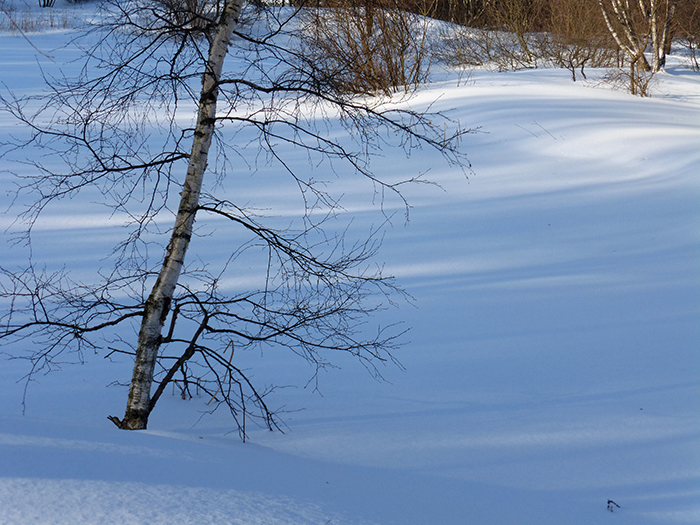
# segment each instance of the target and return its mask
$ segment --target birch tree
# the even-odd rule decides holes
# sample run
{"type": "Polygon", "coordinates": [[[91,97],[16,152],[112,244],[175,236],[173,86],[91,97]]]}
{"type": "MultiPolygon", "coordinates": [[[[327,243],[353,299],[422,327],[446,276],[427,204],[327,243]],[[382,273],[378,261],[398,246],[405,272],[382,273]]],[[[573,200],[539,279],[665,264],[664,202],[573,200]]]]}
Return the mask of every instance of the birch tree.
{"type": "Polygon", "coordinates": [[[599,0],[601,11],[607,27],[618,46],[628,57],[630,63],[631,87],[634,95],[635,77],[635,70],[657,72],[664,67],[666,54],[670,39],[670,30],[675,10],[675,0],[639,0],[635,1],[625,0],[599,0]],[[652,60],[651,66],[644,55],[648,46],[651,50],[652,60]]]}
{"type": "Polygon", "coordinates": [[[213,136],[219,84],[225,59],[233,32],[239,21],[243,0],[231,0],[225,4],[213,34],[202,78],[202,88],[189,162],[184,183],[182,187],[180,204],[175,218],[175,222],[160,273],[146,302],[137,346],[133,376],[131,383],[125,416],[122,420],[112,419],[121,429],[145,429],[150,411],[151,390],[158,351],[161,343],[163,327],[169,311],[185,259],[186,252],[192,238],[194,219],[200,203],[200,196],[210,148],[213,136]]]}
{"type": "Polygon", "coordinates": [[[143,429],[166,386],[175,383],[185,398],[196,388],[230,410],[243,439],[250,418],[271,429],[279,428],[275,413],[265,401],[273,387],[256,385],[249,372],[239,367],[233,353],[264,346],[288,349],[311,364],[315,373],[331,365],[333,352],[349,353],[377,377],[379,364],[393,361],[403,328],[378,326],[372,333],[362,327],[368,316],[392,302],[391,297],[402,292],[391,278],[371,264],[381,241],[377,229],[354,241],[325,228],[341,208],[339,198],[284,156],[299,149],[331,166],[341,163],[372,186],[380,204],[391,195],[403,203],[402,185],[422,178],[386,179],[370,169],[371,151],[392,145],[409,151],[419,145],[439,151],[448,162],[465,165],[456,145],[463,130],[441,115],[402,109],[384,98],[355,96],[339,88],[332,75],[295,48],[295,10],[247,7],[242,0],[138,0],[105,4],[102,22],[87,34],[83,66],[77,78],[45,77],[47,93],[26,98],[5,92],[1,104],[27,131],[29,138],[6,141],[0,151],[6,163],[18,159],[33,170],[17,173],[17,199],[31,203],[19,216],[26,226],[21,240],[31,246],[34,224],[48,207],[84,192],[97,190],[106,205],[130,218],[130,228],[94,281],[83,284],[71,276],[69,269],[45,270],[31,259],[21,268],[0,267],[0,298],[8,307],[1,317],[0,342],[5,353],[30,360],[29,376],[50,369],[67,354],[90,351],[133,356],[134,365],[124,417],[109,417],[121,429],[143,429]],[[234,141],[245,134],[245,141],[293,180],[305,205],[298,227],[280,230],[259,213],[216,193],[231,178],[231,156],[243,155],[244,145],[234,141]],[[187,252],[193,245],[195,217],[204,215],[221,217],[246,234],[248,240],[230,247],[230,256],[219,269],[187,264],[187,252]],[[229,293],[219,285],[242,254],[255,249],[264,255],[262,285],[243,292],[229,293]],[[179,193],[179,204],[166,231],[169,241],[158,244],[172,194],[179,193]],[[194,127],[183,125],[182,113],[190,104],[198,109],[194,127]],[[344,126],[344,136],[327,134],[330,123],[344,126]],[[154,245],[162,246],[161,258],[152,255],[154,245]]]}

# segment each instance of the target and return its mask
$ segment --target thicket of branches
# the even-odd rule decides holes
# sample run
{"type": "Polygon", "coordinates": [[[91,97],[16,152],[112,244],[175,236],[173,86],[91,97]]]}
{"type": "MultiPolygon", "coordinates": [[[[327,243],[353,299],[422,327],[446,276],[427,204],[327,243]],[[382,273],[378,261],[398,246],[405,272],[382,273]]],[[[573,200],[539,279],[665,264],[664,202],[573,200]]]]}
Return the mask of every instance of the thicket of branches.
{"type": "MultiPolygon", "coordinates": [[[[338,86],[355,93],[392,93],[400,89],[409,90],[426,78],[432,54],[460,64],[491,64],[502,70],[535,67],[542,65],[566,68],[571,72],[573,81],[586,76],[586,67],[619,67],[632,94],[646,95],[653,75],[665,66],[665,57],[674,41],[685,49],[691,66],[700,71],[700,4],[695,0],[362,0],[356,3],[345,0],[286,0],[278,2],[304,8],[305,15],[303,53],[316,62],[322,62],[338,86]],[[432,18],[447,21],[458,26],[445,31],[441,42],[431,49],[427,19],[432,18]]],[[[199,0],[182,0],[186,4],[197,4],[199,0]]],[[[254,4],[262,6],[268,3],[257,0],[254,4]]]]}
{"type": "Polygon", "coordinates": [[[452,1],[436,2],[433,12],[434,16],[460,24],[462,28],[448,33],[442,55],[456,62],[470,64],[491,64],[501,69],[513,69],[552,65],[569,69],[574,80],[580,75],[585,78],[585,67],[625,67],[628,84],[632,93],[644,95],[652,74],[663,68],[667,54],[673,41],[687,49],[692,65],[698,67],[697,52],[700,41],[700,8],[695,0],[494,0],[452,1]]]}
{"type": "MultiPolygon", "coordinates": [[[[503,29],[518,33],[546,32],[557,33],[565,29],[570,22],[575,22],[593,32],[607,29],[601,11],[601,2],[604,6],[611,5],[609,0],[437,0],[433,2],[418,0],[406,0],[405,7],[416,12],[429,12],[431,17],[470,27],[494,29],[503,29]],[[569,11],[571,15],[562,27],[561,13],[569,11]],[[590,15],[582,18],[582,9],[590,15]]],[[[698,19],[700,7],[696,0],[626,0],[620,3],[620,8],[630,11],[635,24],[648,25],[650,15],[656,11],[666,11],[674,7],[675,11],[670,32],[676,38],[691,34],[698,36],[698,19]]],[[[644,31],[644,27],[636,27],[641,35],[644,31]]]]}
{"type": "Polygon", "coordinates": [[[371,94],[382,93],[388,95],[398,90],[409,91],[426,79],[428,73],[430,59],[429,24],[426,10],[417,5],[408,10],[401,0],[367,0],[360,2],[349,2],[345,0],[325,0],[320,7],[308,7],[304,10],[303,37],[300,52],[311,61],[328,72],[337,88],[348,92],[371,94]]]}
{"type": "Polygon", "coordinates": [[[700,10],[695,0],[366,0],[351,3],[346,0],[317,0],[309,11],[306,53],[314,57],[329,57],[341,83],[356,92],[393,91],[398,86],[411,86],[420,82],[430,62],[426,57],[431,53],[451,62],[463,65],[491,65],[503,70],[544,66],[562,67],[571,71],[573,81],[585,77],[587,67],[620,67],[632,94],[646,95],[651,77],[662,68],[673,41],[686,48],[692,65],[698,67],[697,52],[700,41],[700,10]],[[427,32],[421,16],[450,22],[437,43],[428,51],[427,32]]]}
{"type": "Polygon", "coordinates": [[[570,69],[574,81],[578,75],[585,78],[585,68],[609,66],[617,63],[618,52],[609,32],[603,23],[597,0],[509,0],[491,3],[467,20],[467,25],[447,32],[444,57],[455,62],[479,65],[490,64],[502,70],[535,67],[539,65],[550,65],[570,69]]]}

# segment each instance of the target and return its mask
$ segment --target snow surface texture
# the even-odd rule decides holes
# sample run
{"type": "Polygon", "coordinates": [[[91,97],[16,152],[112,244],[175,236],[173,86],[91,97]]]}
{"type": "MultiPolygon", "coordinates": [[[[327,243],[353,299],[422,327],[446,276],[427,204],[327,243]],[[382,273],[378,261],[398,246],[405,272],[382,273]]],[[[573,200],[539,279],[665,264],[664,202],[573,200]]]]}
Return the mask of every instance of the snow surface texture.
{"type": "MultiPolygon", "coordinates": [[[[3,361],[0,371],[0,523],[449,524],[621,524],[700,523],[700,75],[675,64],[659,76],[652,99],[640,99],[591,83],[571,82],[567,71],[538,70],[512,73],[473,72],[467,81],[447,72],[407,102],[418,109],[437,99],[436,108],[480,131],[463,140],[474,170],[468,179],[420,150],[407,162],[388,149],[375,165],[378,174],[410,169],[424,171],[445,190],[422,186],[406,190],[412,207],[410,223],[395,219],[380,255],[416,302],[386,313],[386,321],[401,320],[411,327],[410,341],[398,355],[407,370],[385,369],[389,383],[375,383],[356,363],[340,361],[342,368],[321,376],[322,397],[302,388],[281,389],[272,403],[289,409],[286,434],[251,430],[249,443],[240,443],[224,413],[199,419],[208,399],[162,398],[145,432],[118,432],[105,416],[122,413],[127,391],[107,384],[129,377],[131,364],[87,356],[87,362],[38,378],[29,388],[25,415],[21,416],[23,362],[3,361]],[[609,513],[609,498],[621,506],[609,513]]],[[[74,268],[92,268],[95,245],[115,243],[114,230],[87,202],[70,201],[37,226],[34,248],[74,268]]],[[[40,89],[39,67],[51,65],[19,35],[0,35],[0,72],[10,88],[40,89]]],[[[255,362],[257,379],[304,385],[304,366],[284,356],[267,355],[255,362]]],[[[361,226],[377,219],[367,195],[347,185],[345,203],[361,226]]],[[[71,33],[33,34],[32,43],[62,65],[74,57],[54,51],[71,33]]],[[[238,182],[251,200],[276,195],[246,175],[238,182]]],[[[1,255],[4,266],[22,261],[7,245],[1,255]]],[[[215,247],[202,244],[197,254],[215,257],[215,247]]],[[[13,130],[11,121],[0,118],[3,135],[13,130]]],[[[11,225],[12,216],[2,215],[3,229],[11,225]]]]}

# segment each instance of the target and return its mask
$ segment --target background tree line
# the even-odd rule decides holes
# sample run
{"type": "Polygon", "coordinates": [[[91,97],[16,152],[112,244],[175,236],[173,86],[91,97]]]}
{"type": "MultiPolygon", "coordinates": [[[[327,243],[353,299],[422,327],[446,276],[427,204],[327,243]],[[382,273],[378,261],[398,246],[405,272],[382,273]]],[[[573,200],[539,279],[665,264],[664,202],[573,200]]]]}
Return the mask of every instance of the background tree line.
{"type": "Polygon", "coordinates": [[[698,49],[700,45],[700,4],[695,0],[365,0],[351,3],[346,0],[314,0],[314,6],[332,9],[317,9],[311,33],[316,32],[316,50],[318,57],[330,57],[354,70],[344,82],[352,89],[390,90],[392,86],[418,83],[427,69],[425,57],[431,53],[457,65],[494,65],[502,70],[535,67],[543,65],[567,68],[571,71],[573,80],[585,76],[585,67],[623,67],[632,93],[644,95],[651,76],[663,68],[672,42],[686,48],[692,66],[698,70],[698,49]],[[428,52],[425,25],[421,26],[421,16],[448,22],[437,45],[428,52]],[[407,28],[413,28],[413,36],[408,36],[407,28]]]}
{"type": "MultiPolygon", "coordinates": [[[[611,67],[624,68],[622,75],[632,94],[645,95],[651,77],[663,67],[672,42],[685,49],[691,66],[700,71],[700,3],[696,0],[362,0],[356,3],[343,0],[250,0],[251,4],[262,10],[266,6],[289,4],[300,9],[301,18],[305,19],[301,51],[327,70],[328,78],[336,83],[337,88],[350,93],[392,93],[398,88],[409,89],[421,83],[426,77],[431,57],[435,56],[457,65],[493,65],[502,70],[546,66],[562,67],[571,71],[573,81],[585,76],[585,67],[611,67]],[[430,42],[429,19],[441,20],[453,24],[444,29],[437,45],[430,42]]],[[[198,18],[207,4],[202,0],[166,0],[173,13],[198,18]]],[[[40,0],[42,6],[53,5],[52,1],[40,0]]]]}

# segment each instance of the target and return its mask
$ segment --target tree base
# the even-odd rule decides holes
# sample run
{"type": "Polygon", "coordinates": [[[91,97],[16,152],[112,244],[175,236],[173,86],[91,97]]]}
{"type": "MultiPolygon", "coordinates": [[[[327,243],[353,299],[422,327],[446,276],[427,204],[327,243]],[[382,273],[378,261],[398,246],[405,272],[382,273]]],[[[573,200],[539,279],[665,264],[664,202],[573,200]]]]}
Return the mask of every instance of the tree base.
{"type": "Polygon", "coordinates": [[[147,419],[138,417],[127,419],[127,417],[120,419],[115,416],[108,416],[108,419],[116,425],[119,429],[126,430],[145,430],[147,427],[147,419]]]}

